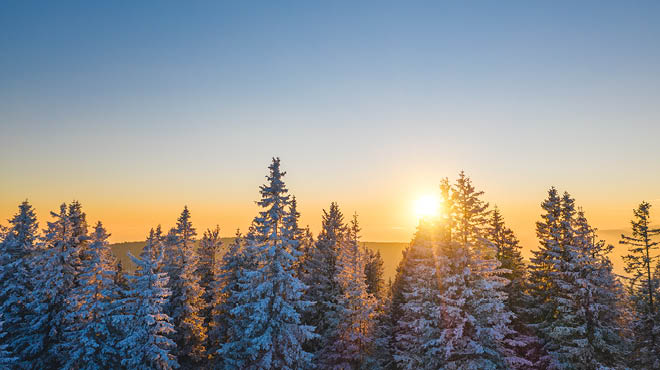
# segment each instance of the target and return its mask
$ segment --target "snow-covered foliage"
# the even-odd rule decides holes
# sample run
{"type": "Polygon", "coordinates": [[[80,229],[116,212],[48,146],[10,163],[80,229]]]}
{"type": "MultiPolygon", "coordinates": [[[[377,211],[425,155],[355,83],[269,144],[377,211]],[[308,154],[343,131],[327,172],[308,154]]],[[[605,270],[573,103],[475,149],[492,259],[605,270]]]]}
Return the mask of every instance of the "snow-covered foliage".
{"type": "Polygon", "coordinates": [[[111,325],[114,311],[113,301],[118,298],[115,294],[118,290],[114,287],[115,261],[110,250],[108,240],[109,236],[101,222],[97,222],[91,237],[89,248],[83,252],[81,271],[78,284],[74,287],[70,296],[68,313],[65,318],[66,324],[64,335],[65,339],[64,345],[67,355],[64,359],[63,368],[102,369],[116,367],[118,354],[114,346],[118,339],[113,334],[111,325]]]}
{"type": "Polygon", "coordinates": [[[463,172],[453,184],[446,179],[441,182],[442,208],[440,216],[422,218],[410,245],[404,250],[393,280],[384,284],[382,256],[360,244],[357,215],[347,225],[336,202],[322,213],[321,231],[315,241],[310,229],[300,227],[300,214],[295,197],[289,197],[279,159],[274,158],[256,204],[261,208],[245,235],[237,231],[234,240],[222,249],[219,227],[206,230],[198,244],[187,206],[166,235],[159,226],[151,230],[139,258],[129,255],[137,268],[128,275],[110,249],[108,232],[99,221],[90,232],[80,202],[63,204],[40,234],[34,210],[25,200],[6,226],[0,225],[0,369],[171,369],[180,368],[253,369],[649,369],[660,368],[660,259],[658,252],[660,229],[651,228],[650,204],[644,202],[634,211],[631,235],[622,235],[621,244],[627,245],[625,290],[609,256],[614,247],[605,243],[569,194],[550,188],[535,229],[540,242],[528,264],[522,257],[520,242],[497,208],[492,210],[463,172]]]}
{"type": "Polygon", "coordinates": [[[625,344],[620,335],[621,308],[616,302],[621,293],[621,287],[611,271],[611,264],[606,254],[612,249],[594,238],[595,230],[590,227],[583,212],[576,212],[574,199],[566,192],[560,198],[555,188],[551,188],[542,206],[544,211],[537,225],[537,234],[540,240],[540,249],[534,252],[535,258],[531,259],[529,288],[533,301],[529,309],[532,325],[544,341],[544,350],[548,353],[544,363],[548,368],[569,369],[615,368],[622,365],[625,344]]]}
{"type": "MultiPolygon", "coordinates": [[[[199,315],[204,319],[204,327],[207,328],[207,332],[214,326],[214,322],[212,312],[216,295],[215,290],[218,286],[217,282],[220,265],[220,255],[222,244],[220,236],[220,229],[217,225],[214,229],[207,229],[204,233],[197,250],[197,254],[199,258],[196,274],[200,278],[199,285],[203,292],[201,297],[204,303],[203,307],[200,311],[199,315]]],[[[213,351],[210,347],[209,338],[205,344],[206,351],[211,355],[213,351]]]]}
{"type": "Polygon", "coordinates": [[[360,230],[358,222],[357,215],[354,215],[344,239],[340,242],[340,249],[337,264],[337,274],[334,278],[340,287],[341,295],[337,298],[340,319],[336,327],[335,336],[329,349],[326,366],[338,369],[357,369],[362,367],[372,350],[373,340],[373,320],[375,316],[376,302],[372,294],[368,293],[364,272],[365,268],[365,256],[359,244],[359,234],[360,230]]]}
{"type": "Polygon", "coordinates": [[[0,241],[0,313],[2,313],[4,323],[3,329],[6,334],[0,339],[0,346],[4,346],[5,350],[11,349],[15,354],[20,354],[28,344],[27,340],[30,333],[30,329],[26,322],[28,315],[28,302],[29,294],[34,288],[32,279],[34,272],[29,264],[31,255],[35,253],[38,240],[38,224],[34,209],[28,202],[24,201],[19,206],[18,213],[9,220],[10,227],[5,230],[0,241]]]}
{"type": "Polygon", "coordinates": [[[660,234],[660,229],[651,228],[650,210],[651,206],[648,202],[642,202],[634,212],[634,218],[631,222],[632,228],[632,235],[622,235],[620,243],[628,246],[629,254],[623,257],[626,264],[625,271],[632,276],[630,289],[633,306],[633,317],[632,328],[634,336],[634,357],[637,363],[654,368],[660,368],[660,263],[657,262],[660,258],[657,252],[659,242],[653,239],[660,234]]]}
{"type": "Polygon", "coordinates": [[[165,312],[165,308],[170,292],[167,287],[168,277],[166,273],[158,271],[163,259],[163,251],[160,243],[154,242],[153,229],[150,234],[151,239],[146,245],[140,259],[128,254],[137,267],[135,273],[129,276],[129,282],[130,290],[126,293],[127,297],[122,300],[122,305],[125,309],[125,314],[121,319],[125,333],[123,338],[117,344],[120,353],[121,365],[129,369],[152,369],[165,370],[179,367],[175,354],[176,344],[169,337],[175,332],[170,318],[165,312]]]}
{"type": "Polygon", "coordinates": [[[200,285],[200,276],[196,273],[199,259],[195,249],[195,241],[196,231],[191,222],[191,217],[189,209],[185,207],[177,221],[176,227],[171,230],[165,242],[165,250],[166,262],[163,269],[168,273],[169,280],[167,286],[171,293],[167,306],[167,313],[172,319],[175,331],[172,337],[177,345],[176,353],[179,362],[184,366],[201,362],[207,355],[204,346],[207,338],[206,327],[204,323],[203,311],[205,304],[203,297],[204,292],[200,285]]]}
{"type": "Polygon", "coordinates": [[[308,349],[315,354],[316,362],[323,363],[330,345],[334,339],[336,327],[340,319],[338,311],[339,309],[337,300],[341,293],[340,287],[335,278],[337,274],[337,262],[341,240],[345,239],[346,229],[342,214],[337,203],[333,202],[330,206],[329,211],[323,210],[321,230],[316,242],[309,250],[305,259],[305,274],[302,280],[309,288],[303,299],[315,303],[304,314],[304,323],[314,327],[318,337],[309,344],[308,349]]]}
{"type": "Polygon", "coordinates": [[[232,319],[229,340],[223,344],[219,352],[224,359],[226,368],[271,369],[297,369],[310,367],[312,356],[303,349],[303,343],[313,337],[313,327],[301,324],[301,313],[311,304],[301,298],[306,287],[296,276],[293,269],[297,256],[297,241],[289,239],[291,225],[286,223],[289,203],[288,191],[282,179],[285,173],[281,171],[279,158],[273,158],[266,184],[260,187],[261,198],[257,203],[262,209],[253,221],[253,231],[248,234],[248,239],[244,254],[255,257],[256,265],[242,269],[239,279],[239,291],[236,295],[237,304],[231,309],[232,319]]]}

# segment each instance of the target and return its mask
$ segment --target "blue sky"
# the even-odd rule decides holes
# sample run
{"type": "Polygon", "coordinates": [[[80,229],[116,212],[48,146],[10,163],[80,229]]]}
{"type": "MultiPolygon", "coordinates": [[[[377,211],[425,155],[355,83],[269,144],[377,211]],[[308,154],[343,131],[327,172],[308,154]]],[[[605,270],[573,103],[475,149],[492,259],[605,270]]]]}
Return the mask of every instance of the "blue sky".
{"type": "MultiPolygon", "coordinates": [[[[424,2],[175,2],[4,1],[0,6],[0,164],[3,174],[0,216],[7,218],[21,199],[30,197],[44,214],[62,201],[77,198],[100,214],[152,208],[168,199],[173,210],[185,203],[198,205],[199,213],[222,220],[228,229],[244,225],[252,216],[240,213],[241,204],[252,204],[270,156],[280,155],[294,191],[305,200],[303,216],[314,226],[321,208],[334,199],[364,216],[365,236],[373,240],[407,240],[414,227],[407,209],[417,195],[436,190],[439,179],[465,169],[521,232],[530,232],[545,190],[552,184],[572,192],[602,227],[624,226],[632,207],[643,199],[660,199],[660,41],[660,1],[580,1],[532,2],[528,1],[424,2]]],[[[117,238],[131,239],[146,232],[146,224],[129,230],[118,220],[115,225],[117,238]]],[[[144,210],[141,219],[160,223],[159,217],[144,210]]]]}

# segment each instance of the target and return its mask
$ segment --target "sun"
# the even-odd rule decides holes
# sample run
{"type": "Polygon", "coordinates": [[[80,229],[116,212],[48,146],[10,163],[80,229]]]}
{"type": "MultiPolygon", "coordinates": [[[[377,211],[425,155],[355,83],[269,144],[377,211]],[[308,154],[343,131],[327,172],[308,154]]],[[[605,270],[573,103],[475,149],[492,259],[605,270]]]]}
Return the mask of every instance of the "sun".
{"type": "Polygon", "coordinates": [[[429,218],[438,216],[439,213],[440,201],[438,197],[434,195],[429,194],[419,197],[415,202],[415,213],[418,218],[429,218]]]}

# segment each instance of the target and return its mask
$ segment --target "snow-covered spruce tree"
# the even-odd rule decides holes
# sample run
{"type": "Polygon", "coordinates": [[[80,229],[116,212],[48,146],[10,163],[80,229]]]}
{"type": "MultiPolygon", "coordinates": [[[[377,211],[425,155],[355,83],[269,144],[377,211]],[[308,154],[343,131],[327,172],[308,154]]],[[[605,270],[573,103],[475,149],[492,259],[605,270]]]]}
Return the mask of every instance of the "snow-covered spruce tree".
{"type": "MultiPolygon", "coordinates": [[[[222,245],[219,225],[214,229],[207,229],[204,233],[197,250],[197,254],[199,258],[196,274],[200,277],[199,285],[203,292],[202,299],[204,302],[204,306],[199,315],[204,318],[204,325],[208,330],[213,324],[212,310],[214,305],[215,289],[218,286],[216,280],[218,277],[220,261],[219,256],[222,245]]],[[[205,346],[209,354],[212,353],[207,342],[205,346]]]]}
{"type": "Polygon", "coordinates": [[[304,324],[315,327],[318,337],[310,342],[306,349],[315,355],[315,362],[323,362],[322,358],[326,353],[332,340],[336,326],[339,320],[338,313],[337,299],[341,293],[340,287],[335,278],[337,271],[337,260],[340,242],[346,233],[346,228],[342,214],[337,203],[332,202],[328,211],[323,210],[321,230],[314,246],[305,260],[306,266],[306,274],[303,281],[309,288],[303,299],[315,303],[304,313],[304,324]]]}
{"type": "Polygon", "coordinates": [[[379,251],[374,251],[365,245],[364,252],[366,260],[365,265],[365,275],[367,286],[367,292],[373,295],[377,301],[383,301],[385,294],[384,267],[384,262],[379,251]]]}
{"type": "Polygon", "coordinates": [[[28,314],[28,303],[29,295],[33,288],[32,276],[34,272],[30,269],[30,258],[35,251],[39,236],[37,219],[33,207],[25,200],[19,206],[18,213],[9,220],[9,226],[4,233],[0,245],[0,303],[0,311],[3,315],[5,336],[0,339],[0,344],[5,346],[18,355],[27,345],[26,339],[31,329],[26,325],[26,318],[28,314]]]}
{"type": "Polygon", "coordinates": [[[622,234],[620,243],[628,246],[629,254],[623,257],[625,264],[625,271],[632,276],[630,291],[634,310],[632,328],[634,334],[633,353],[631,357],[635,359],[640,368],[660,368],[660,294],[659,290],[660,284],[660,276],[653,274],[654,267],[660,257],[657,252],[659,242],[653,239],[660,234],[660,229],[653,229],[651,225],[650,212],[651,205],[643,201],[634,212],[634,217],[631,222],[632,232],[630,236],[622,234]]]}
{"type": "Polygon", "coordinates": [[[295,196],[292,196],[289,201],[289,208],[283,219],[283,223],[285,226],[283,229],[283,236],[291,241],[289,247],[289,251],[296,260],[292,266],[295,275],[300,281],[299,272],[302,268],[302,263],[304,259],[304,255],[303,251],[305,238],[305,230],[299,227],[299,222],[300,214],[297,209],[297,201],[295,196]]]}
{"type": "MultiPolygon", "coordinates": [[[[0,370],[9,370],[13,368],[16,368],[18,363],[19,359],[10,353],[6,344],[0,344],[0,370]]],[[[4,330],[3,313],[4,312],[0,311],[0,342],[4,339],[7,334],[8,333],[4,330]]]]}
{"type": "Polygon", "coordinates": [[[596,238],[596,229],[590,226],[582,209],[579,209],[574,220],[574,242],[584,262],[581,269],[578,282],[582,285],[580,302],[582,302],[586,325],[586,338],[593,349],[594,357],[593,367],[601,367],[622,368],[628,362],[624,355],[628,352],[628,343],[623,334],[626,313],[625,302],[626,297],[621,283],[613,272],[613,267],[608,255],[614,247],[596,238]]]}
{"type": "Polygon", "coordinates": [[[250,237],[254,231],[252,226],[245,239],[241,240],[237,238],[223,257],[223,262],[219,281],[221,285],[221,294],[214,310],[215,328],[212,332],[213,338],[217,338],[218,348],[216,352],[215,367],[225,369],[240,369],[247,368],[251,362],[254,350],[252,341],[244,335],[252,326],[251,308],[247,305],[252,303],[250,294],[245,290],[250,288],[260,264],[260,256],[259,249],[254,239],[250,237]]]}
{"type": "Polygon", "coordinates": [[[301,324],[300,313],[309,307],[310,303],[301,298],[306,286],[296,278],[292,267],[296,258],[290,251],[296,244],[285,236],[290,226],[285,223],[289,201],[288,191],[282,179],[285,173],[280,170],[280,158],[273,158],[266,184],[260,187],[261,199],[257,203],[262,209],[253,221],[254,231],[249,234],[246,253],[257,254],[258,267],[252,269],[244,268],[241,273],[240,291],[237,295],[238,304],[231,311],[238,327],[240,331],[232,334],[230,340],[223,345],[219,353],[225,360],[225,367],[230,368],[261,369],[297,369],[310,367],[312,356],[303,349],[302,344],[313,337],[313,327],[301,324]],[[245,361],[239,366],[238,361],[245,361]]]}
{"type": "Polygon", "coordinates": [[[444,365],[442,353],[438,353],[437,341],[441,334],[440,321],[439,289],[436,263],[433,251],[437,243],[437,227],[429,221],[421,220],[418,226],[416,234],[406,255],[404,268],[400,269],[400,288],[401,302],[398,308],[399,312],[395,330],[396,336],[393,342],[394,358],[399,369],[437,369],[444,365]]]}
{"type": "Polygon", "coordinates": [[[87,250],[83,251],[81,271],[79,278],[79,284],[75,286],[70,297],[69,305],[76,308],[68,310],[64,335],[65,342],[62,348],[66,349],[67,355],[64,359],[63,367],[71,369],[100,369],[118,367],[117,352],[114,345],[118,340],[112,333],[111,325],[114,309],[113,304],[114,294],[117,290],[114,286],[115,262],[107,240],[109,236],[101,222],[98,222],[91,236],[91,242],[87,250]]]}
{"type": "Polygon", "coordinates": [[[212,315],[213,319],[208,329],[208,339],[209,347],[207,350],[212,356],[215,368],[223,368],[222,357],[216,355],[222,344],[228,341],[229,336],[229,329],[237,323],[233,319],[230,311],[238,304],[237,297],[240,288],[239,283],[239,277],[242,270],[247,265],[249,270],[256,268],[255,257],[257,256],[252,255],[252,260],[248,262],[243,253],[244,239],[239,229],[237,228],[234,239],[222,256],[218,269],[218,273],[212,287],[213,294],[212,309],[212,315]]]}
{"type": "Polygon", "coordinates": [[[88,242],[86,217],[77,201],[69,205],[61,204],[59,213],[50,213],[56,219],[48,224],[41,251],[32,261],[31,269],[36,272],[34,282],[34,291],[29,302],[27,322],[30,327],[22,357],[29,359],[30,366],[40,368],[60,367],[64,360],[62,344],[65,345],[64,330],[67,323],[65,318],[72,308],[70,304],[72,300],[71,294],[77,285],[81,266],[81,254],[88,242]]]}
{"type": "Polygon", "coordinates": [[[541,250],[537,252],[530,268],[535,279],[530,281],[530,291],[534,300],[534,307],[542,305],[546,311],[536,310],[534,325],[544,341],[544,348],[548,355],[544,366],[559,369],[589,369],[618,367],[622,364],[620,356],[624,349],[617,325],[621,319],[615,296],[620,296],[618,283],[611,273],[611,266],[603,243],[595,243],[593,239],[593,229],[589,226],[583,213],[576,214],[574,199],[566,192],[560,199],[553,187],[549,193],[549,197],[543,204],[545,212],[542,216],[542,221],[537,222],[537,234],[541,241],[541,250]],[[554,293],[548,296],[540,287],[545,287],[554,293]]]}
{"type": "Polygon", "coordinates": [[[514,313],[510,326],[514,329],[515,335],[508,336],[505,342],[507,347],[522,357],[539,366],[542,355],[542,343],[536,334],[527,324],[526,310],[531,304],[531,298],[527,293],[527,274],[526,265],[520,252],[522,248],[512,229],[508,228],[505,224],[504,219],[499,209],[495,207],[489,216],[489,224],[486,230],[486,238],[495,249],[496,258],[500,262],[502,271],[507,271],[501,275],[510,282],[504,289],[507,295],[505,303],[508,310],[514,313]]]}
{"type": "Polygon", "coordinates": [[[372,351],[373,337],[373,320],[375,316],[375,309],[376,303],[374,297],[367,292],[367,286],[364,277],[365,257],[359,243],[359,234],[360,230],[356,213],[351,221],[344,239],[340,243],[340,248],[337,263],[337,273],[335,279],[341,289],[341,294],[338,298],[339,315],[340,319],[336,328],[335,335],[329,350],[324,366],[337,369],[359,369],[365,365],[365,360],[372,351]]]}
{"type": "Polygon", "coordinates": [[[194,366],[207,358],[207,354],[204,345],[207,338],[206,326],[202,315],[205,303],[202,297],[203,291],[200,285],[200,279],[196,272],[198,264],[198,257],[194,246],[196,231],[191,222],[190,213],[186,205],[177,221],[176,227],[171,230],[166,239],[165,246],[166,263],[163,267],[169,278],[167,286],[171,294],[168,301],[166,314],[171,317],[175,331],[172,337],[177,346],[176,353],[178,360],[182,367],[194,366]]]}
{"type": "Polygon", "coordinates": [[[130,289],[121,303],[125,310],[125,315],[121,318],[125,332],[125,336],[118,344],[122,367],[129,369],[150,369],[167,370],[179,367],[175,354],[176,344],[169,337],[175,332],[170,318],[165,312],[165,306],[170,293],[166,286],[168,278],[166,273],[158,271],[163,259],[163,250],[159,248],[161,244],[153,242],[153,229],[150,234],[150,238],[144,248],[140,259],[128,254],[136,266],[135,274],[128,276],[130,289]]]}
{"type": "MultiPolygon", "coordinates": [[[[304,282],[309,276],[309,272],[307,269],[311,259],[312,255],[315,251],[315,241],[312,233],[308,225],[303,231],[300,241],[299,252],[300,250],[301,255],[297,263],[296,276],[298,279],[304,282]]],[[[306,292],[304,296],[306,296],[306,292]]]]}
{"type": "Polygon", "coordinates": [[[438,251],[438,273],[440,284],[439,304],[441,308],[441,333],[437,340],[428,345],[430,351],[439,355],[442,359],[444,368],[454,369],[463,368],[494,368],[531,366],[530,362],[510,351],[506,342],[509,337],[516,334],[509,325],[513,315],[505,306],[506,294],[503,289],[510,282],[502,276],[505,271],[500,270],[493,246],[484,238],[488,221],[488,204],[479,199],[484,192],[476,191],[469,178],[461,171],[455,185],[450,185],[446,178],[442,181],[441,186],[445,209],[445,220],[441,223],[440,240],[438,251]]]}

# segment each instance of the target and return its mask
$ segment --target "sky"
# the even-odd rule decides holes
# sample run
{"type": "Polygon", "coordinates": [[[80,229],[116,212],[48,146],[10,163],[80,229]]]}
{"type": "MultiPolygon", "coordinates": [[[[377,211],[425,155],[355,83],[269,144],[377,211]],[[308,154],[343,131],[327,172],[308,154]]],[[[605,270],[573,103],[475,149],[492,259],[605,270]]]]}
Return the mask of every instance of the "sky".
{"type": "Polygon", "coordinates": [[[487,1],[271,2],[179,1],[45,2],[8,0],[0,4],[0,224],[16,212],[18,203],[27,198],[36,207],[42,228],[59,203],[80,200],[91,222],[102,220],[116,242],[143,239],[152,225],[172,226],[184,205],[188,205],[199,231],[218,223],[226,236],[246,228],[257,210],[258,186],[264,182],[271,156],[280,156],[289,189],[298,199],[303,223],[318,232],[321,210],[336,200],[346,215],[359,213],[364,241],[410,241],[417,221],[413,208],[417,198],[438,191],[439,180],[465,170],[490,203],[499,207],[528,250],[535,247],[534,224],[540,214],[540,204],[550,186],[571,192],[594,225],[602,229],[627,228],[634,206],[647,199],[660,211],[660,1],[487,1]]]}

